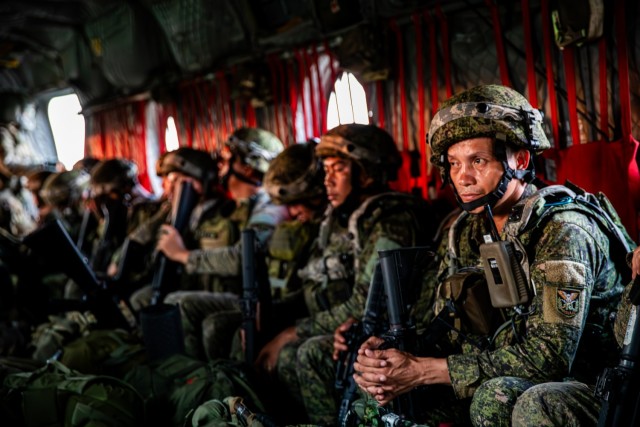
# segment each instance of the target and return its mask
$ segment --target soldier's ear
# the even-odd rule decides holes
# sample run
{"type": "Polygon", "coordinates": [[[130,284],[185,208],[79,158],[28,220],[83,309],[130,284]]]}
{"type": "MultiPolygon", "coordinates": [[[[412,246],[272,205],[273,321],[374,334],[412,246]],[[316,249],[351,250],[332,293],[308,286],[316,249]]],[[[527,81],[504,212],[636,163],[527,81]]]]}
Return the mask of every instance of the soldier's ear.
{"type": "Polygon", "coordinates": [[[526,170],[528,167],[531,160],[531,152],[525,149],[520,149],[515,153],[516,165],[516,170],[526,170]]]}

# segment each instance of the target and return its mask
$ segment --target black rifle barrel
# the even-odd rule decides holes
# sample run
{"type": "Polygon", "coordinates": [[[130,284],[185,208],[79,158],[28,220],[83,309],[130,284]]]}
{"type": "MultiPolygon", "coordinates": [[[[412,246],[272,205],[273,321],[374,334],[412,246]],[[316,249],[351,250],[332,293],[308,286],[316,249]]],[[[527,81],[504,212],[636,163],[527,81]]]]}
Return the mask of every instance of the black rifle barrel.
{"type": "MultiPolygon", "coordinates": [[[[175,196],[177,203],[172,211],[171,225],[182,235],[189,224],[190,217],[193,210],[197,204],[200,196],[195,190],[191,181],[182,181],[175,196]]],[[[158,253],[156,257],[152,282],[152,286],[153,294],[151,304],[156,305],[162,303],[162,299],[168,293],[170,286],[174,286],[169,281],[177,280],[174,273],[177,268],[176,263],[172,263],[163,253],[158,253]]]]}

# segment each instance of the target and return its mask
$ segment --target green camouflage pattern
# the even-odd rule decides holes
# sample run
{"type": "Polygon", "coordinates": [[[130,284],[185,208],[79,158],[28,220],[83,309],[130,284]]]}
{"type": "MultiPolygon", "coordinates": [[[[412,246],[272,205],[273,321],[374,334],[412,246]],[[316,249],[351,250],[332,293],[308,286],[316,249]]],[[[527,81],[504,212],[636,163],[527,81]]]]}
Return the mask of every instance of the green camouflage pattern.
{"type": "MultiPolygon", "coordinates": [[[[273,204],[265,190],[261,190],[250,199],[240,202],[230,218],[240,231],[248,227],[255,229],[258,242],[265,248],[277,224],[287,219],[288,213],[285,207],[273,204]]],[[[201,273],[209,273],[225,277],[235,277],[239,279],[241,271],[241,251],[240,240],[238,242],[229,246],[210,249],[202,249],[191,251],[185,269],[188,274],[201,273]]],[[[241,287],[238,284],[237,293],[241,287]]]]}
{"type": "Polygon", "coordinates": [[[326,190],[323,183],[324,177],[324,171],[321,163],[315,155],[315,143],[309,142],[291,145],[278,155],[270,164],[264,179],[263,186],[269,194],[273,201],[278,204],[289,204],[300,203],[311,199],[325,196],[326,190]]]}
{"type": "Polygon", "coordinates": [[[323,136],[316,148],[316,154],[321,158],[337,156],[351,159],[361,166],[365,173],[379,183],[383,184],[397,179],[397,172],[402,164],[402,158],[392,137],[384,130],[376,126],[352,123],[338,126],[330,130],[323,136]]]}
{"type": "MultiPolygon", "coordinates": [[[[490,350],[481,352],[467,342],[462,342],[462,352],[448,357],[449,373],[456,395],[461,398],[472,396],[480,385],[490,379],[503,376],[520,377],[537,383],[560,380],[570,375],[586,382],[593,382],[595,376],[617,353],[608,321],[618,302],[622,291],[621,273],[617,271],[610,254],[610,241],[595,220],[574,207],[571,203],[557,206],[547,206],[542,198],[528,223],[517,237],[526,250],[529,262],[531,283],[536,287],[530,306],[531,315],[517,320],[513,328],[505,328],[498,333],[490,350]],[[553,209],[542,223],[536,221],[547,209],[553,209]],[[514,331],[521,329],[522,342],[517,341],[514,331]]],[[[458,266],[481,266],[479,248],[484,233],[484,217],[469,214],[458,228],[453,240],[457,242],[458,266]]],[[[446,260],[441,266],[441,277],[446,274],[448,267],[446,260]]],[[[446,242],[440,247],[439,253],[446,258],[446,242]]],[[[528,186],[524,199],[535,191],[535,187],[528,186]]]]}
{"type": "Polygon", "coordinates": [[[235,131],[225,143],[233,153],[240,155],[244,163],[249,165],[256,170],[262,173],[266,173],[269,167],[270,162],[284,149],[284,145],[276,135],[263,129],[257,128],[240,128],[235,131]]]}
{"type": "Polygon", "coordinates": [[[350,220],[351,226],[349,232],[353,237],[352,241],[354,257],[354,284],[351,297],[346,301],[330,310],[318,313],[314,316],[298,322],[296,330],[299,337],[308,337],[333,333],[337,327],[351,317],[358,318],[362,317],[370,282],[378,257],[378,251],[426,244],[430,237],[423,227],[428,227],[428,224],[422,224],[421,218],[416,218],[416,213],[422,209],[423,202],[419,199],[397,193],[385,193],[371,198],[368,203],[365,210],[354,212],[350,220]]]}
{"type": "Polygon", "coordinates": [[[443,103],[431,122],[428,139],[432,152],[431,162],[439,166],[444,166],[441,159],[451,145],[463,140],[480,137],[493,137],[498,133],[504,134],[508,142],[516,146],[531,149],[537,152],[550,148],[550,143],[547,138],[542,127],[542,119],[539,112],[531,107],[526,98],[513,89],[499,85],[486,85],[473,88],[451,98],[443,103]],[[529,115],[535,117],[531,129],[523,118],[529,115]],[[475,103],[482,103],[489,106],[486,112],[475,103]]]}
{"type": "Polygon", "coordinates": [[[350,297],[354,277],[352,251],[352,243],[346,225],[336,217],[333,207],[329,207],[320,225],[319,235],[311,248],[311,253],[307,262],[297,273],[301,281],[306,306],[310,315],[314,315],[342,303],[350,297]]]}
{"type": "MultiPolygon", "coordinates": [[[[238,241],[239,235],[236,224],[231,220],[226,212],[225,200],[210,199],[198,204],[192,212],[188,228],[182,232],[184,244],[188,248],[198,248],[198,250],[213,250],[227,247],[238,241]]],[[[171,206],[169,202],[164,202],[160,211],[130,234],[129,238],[143,245],[149,253],[150,260],[144,267],[142,272],[138,272],[136,276],[152,277],[152,270],[154,263],[150,258],[155,248],[155,243],[160,225],[169,221],[171,206]]],[[[216,290],[222,292],[229,290],[237,291],[241,285],[238,278],[230,277],[223,277],[211,274],[200,273],[198,274],[182,274],[175,288],[180,291],[216,290]]],[[[132,306],[136,311],[149,304],[152,296],[151,286],[147,285],[135,292],[130,298],[132,306]]]]}
{"type": "Polygon", "coordinates": [[[304,341],[299,348],[297,354],[297,366],[302,367],[298,371],[298,382],[305,385],[300,391],[310,423],[321,425],[336,425],[339,404],[341,396],[334,388],[336,366],[331,356],[333,351],[333,335],[323,335],[310,338],[304,341]]]}
{"type": "Polygon", "coordinates": [[[594,396],[593,389],[582,383],[573,381],[544,383],[536,385],[532,382],[521,378],[509,377],[500,377],[485,382],[478,390],[474,396],[470,411],[474,426],[497,427],[524,426],[596,426],[601,405],[600,399],[594,396]]]}
{"type": "Polygon", "coordinates": [[[511,419],[512,427],[538,426],[544,427],[561,426],[593,426],[597,425],[601,403],[599,399],[594,397],[592,388],[578,382],[564,382],[560,383],[547,383],[534,386],[525,392],[517,401],[511,419]]]}

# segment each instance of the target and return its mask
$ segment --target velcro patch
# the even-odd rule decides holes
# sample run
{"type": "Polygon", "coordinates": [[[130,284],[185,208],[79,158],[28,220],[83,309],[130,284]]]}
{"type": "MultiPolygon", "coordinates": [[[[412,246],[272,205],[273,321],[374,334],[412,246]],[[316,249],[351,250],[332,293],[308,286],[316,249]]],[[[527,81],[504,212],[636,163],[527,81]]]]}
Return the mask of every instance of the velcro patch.
{"type": "Polygon", "coordinates": [[[558,289],[556,296],[556,310],[567,317],[573,317],[579,312],[580,306],[580,298],[581,292],[577,290],[563,289],[558,289]]]}
{"type": "Polygon", "coordinates": [[[583,293],[586,283],[586,268],[583,264],[572,261],[547,261],[536,266],[537,276],[541,276],[543,291],[543,311],[544,321],[548,323],[562,323],[580,327],[586,302],[583,293]]]}

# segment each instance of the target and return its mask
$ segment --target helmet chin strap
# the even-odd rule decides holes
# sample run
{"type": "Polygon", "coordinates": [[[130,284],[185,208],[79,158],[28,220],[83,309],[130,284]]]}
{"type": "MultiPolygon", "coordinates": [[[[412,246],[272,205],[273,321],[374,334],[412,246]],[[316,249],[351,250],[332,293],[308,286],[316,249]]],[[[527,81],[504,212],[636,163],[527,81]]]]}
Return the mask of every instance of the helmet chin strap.
{"type": "Polygon", "coordinates": [[[530,180],[534,175],[532,168],[523,170],[515,170],[510,167],[505,159],[502,163],[504,171],[498,184],[492,192],[482,197],[467,203],[463,202],[450,179],[448,168],[446,170],[446,179],[450,183],[457,201],[463,210],[468,211],[472,211],[482,206],[490,206],[492,209],[498,201],[504,196],[509,182],[513,179],[519,179],[530,180]]]}
{"type": "Polygon", "coordinates": [[[261,186],[261,181],[257,180],[253,180],[241,174],[234,170],[233,165],[235,159],[235,155],[229,159],[229,167],[227,173],[221,178],[221,182],[224,188],[228,189],[229,177],[234,176],[239,180],[248,184],[256,186],[261,186]]]}

